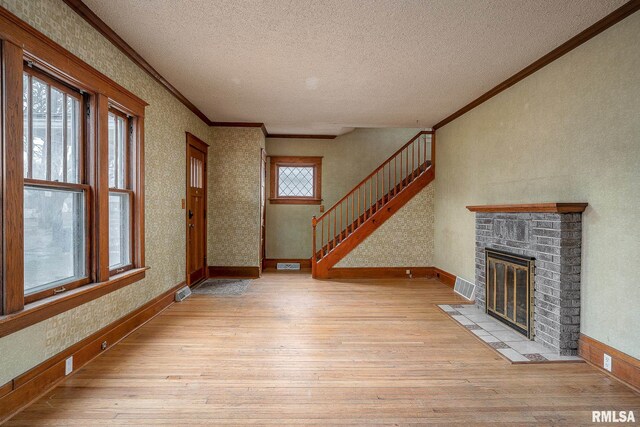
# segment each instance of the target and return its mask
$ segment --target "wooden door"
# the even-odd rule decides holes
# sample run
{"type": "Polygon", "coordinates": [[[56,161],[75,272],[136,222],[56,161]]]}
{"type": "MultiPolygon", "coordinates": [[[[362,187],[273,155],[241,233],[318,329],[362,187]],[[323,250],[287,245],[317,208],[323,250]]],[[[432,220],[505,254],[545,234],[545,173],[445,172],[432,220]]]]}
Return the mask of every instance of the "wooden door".
{"type": "Polygon", "coordinates": [[[206,237],[207,181],[207,155],[208,145],[191,134],[187,133],[187,168],[186,175],[187,183],[186,222],[187,252],[186,256],[187,262],[187,284],[192,285],[207,277],[206,246],[206,237]]]}
{"type": "Polygon", "coordinates": [[[261,224],[260,231],[261,232],[260,239],[261,243],[260,250],[261,257],[260,261],[261,271],[264,270],[264,266],[266,255],[266,241],[265,243],[266,235],[266,178],[267,168],[266,166],[267,158],[265,149],[261,149],[261,167],[260,180],[261,184],[260,191],[261,220],[261,224]]]}

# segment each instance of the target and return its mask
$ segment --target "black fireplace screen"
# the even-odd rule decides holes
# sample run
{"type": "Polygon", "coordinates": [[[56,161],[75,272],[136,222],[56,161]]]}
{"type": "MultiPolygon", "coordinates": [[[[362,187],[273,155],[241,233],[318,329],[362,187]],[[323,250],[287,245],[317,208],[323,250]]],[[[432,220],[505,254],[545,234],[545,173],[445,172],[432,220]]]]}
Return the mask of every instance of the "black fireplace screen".
{"type": "Polygon", "coordinates": [[[486,254],[486,309],[488,314],[498,319],[529,338],[533,338],[533,277],[534,259],[487,249],[486,254]]]}

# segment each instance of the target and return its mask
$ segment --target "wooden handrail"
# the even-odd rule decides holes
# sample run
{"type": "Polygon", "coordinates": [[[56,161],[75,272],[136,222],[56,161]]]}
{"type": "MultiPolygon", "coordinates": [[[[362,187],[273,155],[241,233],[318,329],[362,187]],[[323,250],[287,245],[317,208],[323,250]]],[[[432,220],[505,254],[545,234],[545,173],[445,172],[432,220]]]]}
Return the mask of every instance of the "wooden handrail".
{"type": "Polygon", "coordinates": [[[433,135],[435,131],[421,131],[388,158],[379,166],[371,173],[361,181],[349,192],[337,202],[324,212],[321,216],[317,218],[317,221],[320,221],[346,199],[354,193],[363,185],[375,174],[379,172],[384,167],[388,164],[418,138],[423,135],[433,135]]]}
{"type": "Polygon", "coordinates": [[[381,209],[402,193],[407,186],[434,166],[435,152],[435,135],[433,131],[420,131],[405,144],[384,161],[344,196],[319,217],[313,217],[312,222],[313,244],[312,269],[321,260],[327,256],[351,234],[362,225],[366,223],[381,209]],[[429,151],[426,135],[431,135],[429,151]],[[382,173],[382,189],[380,185],[380,173],[382,173]],[[389,182],[385,191],[385,180],[389,182]],[[321,235],[317,235],[319,225],[321,235]],[[317,247],[319,237],[319,252],[317,247]],[[424,134],[425,138],[421,139],[424,134]]]}

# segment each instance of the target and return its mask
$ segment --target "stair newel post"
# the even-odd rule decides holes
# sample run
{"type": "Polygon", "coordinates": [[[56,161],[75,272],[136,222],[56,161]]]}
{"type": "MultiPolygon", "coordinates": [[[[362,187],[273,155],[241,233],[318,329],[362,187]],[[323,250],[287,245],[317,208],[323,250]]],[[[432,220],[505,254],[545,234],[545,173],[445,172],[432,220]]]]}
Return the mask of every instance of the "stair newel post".
{"type": "Polygon", "coordinates": [[[311,259],[312,269],[312,277],[315,277],[316,271],[317,258],[316,255],[316,233],[317,219],[315,215],[312,218],[312,255],[311,259]]]}

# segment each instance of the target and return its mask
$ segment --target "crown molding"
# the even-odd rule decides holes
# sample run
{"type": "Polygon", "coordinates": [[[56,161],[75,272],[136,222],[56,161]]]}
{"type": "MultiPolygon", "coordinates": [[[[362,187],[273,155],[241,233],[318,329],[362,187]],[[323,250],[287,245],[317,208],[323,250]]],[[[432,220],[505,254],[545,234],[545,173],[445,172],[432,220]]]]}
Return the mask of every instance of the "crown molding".
{"type": "Polygon", "coordinates": [[[307,139],[334,139],[339,135],[327,135],[307,134],[267,134],[266,137],[271,138],[286,138],[307,139]]]}
{"type": "MultiPolygon", "coordinates": [[[[640,10],[640,0],[631,0],[569,40],[496,86],[431,127],[434,131],[442,127],[532,74],[634,13],[640,10]]],[[[291,138],[310,138],[321,139],[322,136],[300,135],[287,136],[280,134],[269,135],[263,123],[239,122],[216,122],[211,120],[172,85],[114,31],[80,0],[63,0],[68,6],[91,25],[135,63],[145,71],[209,126],[248,127],[261,127],[266,137],[291,138]]],[[[333,135],[323,135],[328,139],[333,135]]]]}
{"type": "Polygon", "coordinates": [[[432,127],[435,131],[471,110],[549,64],[622,20],[640,10],[640,0],[631,0],[605,17],[548,53],[474,100],[439,122],[432,127]]]}

